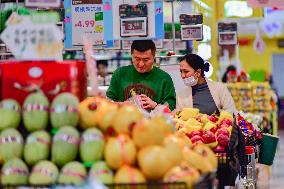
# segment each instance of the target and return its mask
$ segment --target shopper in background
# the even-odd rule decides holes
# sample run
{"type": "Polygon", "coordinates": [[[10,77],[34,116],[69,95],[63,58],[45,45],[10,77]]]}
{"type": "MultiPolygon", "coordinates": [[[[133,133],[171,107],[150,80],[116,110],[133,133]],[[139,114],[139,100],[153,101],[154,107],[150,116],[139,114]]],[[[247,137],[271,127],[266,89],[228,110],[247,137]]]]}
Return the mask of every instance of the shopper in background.
{"type": "Polygon", "coordinates": [[[219,111],[223,110],[233,114],[235,113],[235,106],[234,101],[230,93],[225,84],[208,80],[204,76],[204,72],[207,72],[209,69],[209,63],[205,62],[201,57],[195,54],[186,54],[181,60],[180,64],[180,68],[181,76],[186,86],[182,91],[178,93],[177,98],[177,109],[181,110],[183,108],[197,108],[201,111],[199,112],[210,115],[219,111]]]}
{"type": "Polygon", "coordinates": [[[131,46],[132,65],[121,67],[116,70],[113,74],[110,85],[108,89],[106,94],[108,98],[114,101],[118,102],[122,102],[126,101],[134,95],[137,94],[140,101],[144,109],[149,111],[155,108],[159,104],[168,104],[170,109],[174,111],[176,104],[176,97],[174,85],[172,80],[169,74],[155,66],[154,67],[156,47],[152,40],[134,40],[131,46]]]}
{"type": "Polygon", "coordinates": [[[109,74],[107,69],[108,65],[108,64],[107,60],[97,60],[96,63],[97,67],[97,71],[98,77],[99,85],[104,86],[109,85],[110,83],[111,78],[111,74],[109,74]]]}
{"type": "Polygon", "coordinates": [[[228,74],[233,71],[234,72],[236,72],[237,71],[235,66],[233,65],[229,65],[226,70],[222,78],[222,82],[226,83],[227,82],[228,74]]]}

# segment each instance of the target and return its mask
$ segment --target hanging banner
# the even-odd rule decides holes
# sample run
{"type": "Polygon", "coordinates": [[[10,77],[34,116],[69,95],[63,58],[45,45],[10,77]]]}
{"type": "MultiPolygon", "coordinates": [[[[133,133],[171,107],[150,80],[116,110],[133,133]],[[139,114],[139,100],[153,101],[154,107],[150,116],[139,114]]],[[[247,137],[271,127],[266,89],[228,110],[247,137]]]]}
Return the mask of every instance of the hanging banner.
{"type": "Polygon", "coordinates": [[[264,7],[284,7],[284,1],[282,0],[247,0],[248,6],[253,7],[251,8],[264,7]]]}
{"type": "Polygon", "coordinates": [[[64,0],[65,14],[65,48],[79,47],[83,47],[83,36],[86,36],[87,39],[91,41],[92,45],[98,46],[107,44],[104,40],[104,20],[103,7],[102,0],[64,0]]]}
{"type": "Polygon", "coordinates": [[[123,40],[146,39],[164,39],[164,29],[161,24],[163,23],[163,2],[149,2],[145,3],[138,0],[103,0],[104,16],[104,29],[105,27],[104,34],[106,40],[123,40]]]}

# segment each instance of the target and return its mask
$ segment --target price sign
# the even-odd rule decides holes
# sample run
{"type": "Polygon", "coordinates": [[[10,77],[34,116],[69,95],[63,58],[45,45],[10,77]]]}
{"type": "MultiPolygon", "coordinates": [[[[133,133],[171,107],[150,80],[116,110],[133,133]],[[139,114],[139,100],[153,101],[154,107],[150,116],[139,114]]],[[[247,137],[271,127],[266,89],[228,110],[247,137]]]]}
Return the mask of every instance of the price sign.
{"type": "Polygon", "coordinates": [[[3,31],[0,37],[16,58],[23,60],[62,60],[62,52],[63,46],[62,41],[63,35],[56,25],[50,24],[35,24],[28,20],[24,20],[23,22],[9,26],[3,31]]]}
{"type": "Polygon", "coordinates": [[[203,38],[203,24],[202,26],[203,20],[203,16],[200,14],[189,14],[191,15],[186,14],[182,14],[180,15],[181,33],[181,39],[184,40],[202,40],[203,38]]]}
{"type": "Polygon", "coordinates": [[[148,35],[148,27],[147,29],[148,21],[148,17],[147,19],[148,12],[147,5],[145,4],[130,5],[126,4],[123,4],[119,6],[120,21],[120,33],[121,37],[141,36],[145,36],[144,37],[148,35]]]}
{"type": "Polygon", "coordinates": [[[138,36],[147,36],[147,18],[145,17],[139,17],[135,18],[127,18],[121,19],[121,37],[138,36]]]}
{"type": "Polygon", "coordinates": [[[237,23],[227,23],[222,22],[218,23],[218,41],[219,45],[236,45],[237,43],[237,23]]]}
{"type": "Polygon", "coordinates": [[[88,40],[92,41],[93,46],[94,45],[103,45],[105,44],[104,37],[104,33],[103,10],[103,6],[101,1],[82,0],[78,1],[72,0],[72,4],[71,8],[72,14],[72,46],[81,46],[83,45],[83,41],[82,37],[85,36],[88,40]]]}
{"type": "Polygon", "coordinates": [[[182,40],[202,40],[203,38],[203,34],[202,30],[203,28],[202,24],[198,24],[200,25],[182,25],[181,28],[181,34],[182,40]]]}

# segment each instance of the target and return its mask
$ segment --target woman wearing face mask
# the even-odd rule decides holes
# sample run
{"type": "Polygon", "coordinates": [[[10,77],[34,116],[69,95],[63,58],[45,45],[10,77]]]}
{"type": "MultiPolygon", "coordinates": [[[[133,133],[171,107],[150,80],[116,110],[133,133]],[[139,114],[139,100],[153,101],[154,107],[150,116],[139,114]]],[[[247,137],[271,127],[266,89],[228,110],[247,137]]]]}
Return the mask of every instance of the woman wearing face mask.
{"type": "Polygon", "coordinates": [[[195,108],[199,109],[201,113],[210,115],[219,111],[223,110],[228,112],[232,114],[235,112],[235,105],[232,96],[224,83],[211,81],[206,79],[203,72],[208,72],[209,68],[209,63],[205,62],[201,57],[195,54],[187,54],[181,59],[180,64],[180,68],[181,76],[186,86],[180,93],[177,93],[177,109],[180,110],[183,108],[195,108]]]}

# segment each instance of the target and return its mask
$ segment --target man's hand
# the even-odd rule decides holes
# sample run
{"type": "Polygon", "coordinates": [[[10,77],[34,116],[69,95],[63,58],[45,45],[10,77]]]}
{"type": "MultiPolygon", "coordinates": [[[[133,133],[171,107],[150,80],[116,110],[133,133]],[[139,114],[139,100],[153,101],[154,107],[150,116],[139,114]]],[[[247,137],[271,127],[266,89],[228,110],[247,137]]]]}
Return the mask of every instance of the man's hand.
{"type": "Polygon", "coordinates": [[[139,95],[140,100],[143,108],[147,110],[151,110],[155,108],[157,105],[157,103],[155,102],[147,96],[143,94],[139,95]]]}

